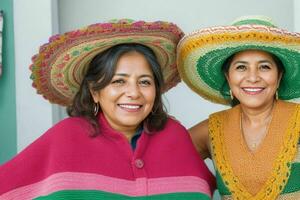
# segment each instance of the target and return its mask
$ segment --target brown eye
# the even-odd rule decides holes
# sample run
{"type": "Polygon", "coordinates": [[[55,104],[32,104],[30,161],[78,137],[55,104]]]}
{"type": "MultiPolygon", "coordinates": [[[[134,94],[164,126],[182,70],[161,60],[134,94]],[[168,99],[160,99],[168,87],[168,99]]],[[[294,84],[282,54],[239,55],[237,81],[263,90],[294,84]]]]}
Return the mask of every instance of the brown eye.
{"type": "Polygon", "coordinates": [[[243,71],[246,70],[247,66],[246,68],[246,65],[245,65],[239,64],[241,65],[238,65],[234,68],[239,71],[243,71]]]}
{"type": "Polygon", "coordinates": [[[113,80],[111,83],[111,84],[116,85],[120,85],[125,83],[125,80],[121,79],[115,79],[117,80],[113,80]]]}
{"type": "Polygon", "coordinates": [[[271,68],[272,67],[266,64],[262,64],[264,65],[260,65],[260,69],[264,71],[270,70],[271,68]]]}
{"type": "Polygon", "coordinates": [[[145,86],[149,86],[153,83],[149,80],[141,80],[139,83],[140,85],[145,86]]]}

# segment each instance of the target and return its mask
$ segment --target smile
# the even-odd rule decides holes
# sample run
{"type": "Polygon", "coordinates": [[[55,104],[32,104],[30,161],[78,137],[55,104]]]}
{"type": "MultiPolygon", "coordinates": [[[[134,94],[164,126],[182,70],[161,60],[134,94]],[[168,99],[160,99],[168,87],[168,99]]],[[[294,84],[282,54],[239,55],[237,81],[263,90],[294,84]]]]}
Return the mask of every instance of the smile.
{"type": "Polygon", "coordinates": [[[123,109],[130,110],[131,111],[135,111],[142,107],[142,105],[132,104],[118,104],[118,106],[119,106],[123,109]]]}
{"type": "Polygon", "coordinates": [[[242,88],[243,91],[248,94],[253,95],[261,93],[264,89],[263,87],[246,87],[242,88]]]}

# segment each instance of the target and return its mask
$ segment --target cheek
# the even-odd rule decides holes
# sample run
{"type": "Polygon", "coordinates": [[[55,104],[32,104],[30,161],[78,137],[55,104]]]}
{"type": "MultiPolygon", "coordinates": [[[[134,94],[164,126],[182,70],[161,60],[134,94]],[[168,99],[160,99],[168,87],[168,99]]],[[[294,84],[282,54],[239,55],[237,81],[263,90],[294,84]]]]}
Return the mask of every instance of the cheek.
{"type": "Polygon", "coordinates": [[[116,98],[112,94],[108,92],[102,91],[102,92],[99,96],[99,102],[102,108],[103,106],[106,107],[110,105],[114,104],[116,98]]]}
{"type": "Polygon", "coordinates": [[[227,81],[231,87],[232,86],[237,85],[241,83],[243,79],[243,76],[240,75],[235,73],[231,73],[227,78],[227,81]]]}
{"type": "Polygon", "coordinates": [[[117,89],[110,87],[108,88],[103,89],[100,93],[100,98],[113,98],[119,95],[120,91],[117,90],[117,89]]]}
{"type": "Polygon", "coordinates": [[[156,90],[154,89],[150,89],[146,91],[144,91],[144,96],[146,100],[147,98],[147,102],[149,103],[152,103],[153,104],[155,100],[156,94],[156,90]]]}
{"type": "Polygon", "coordinates": [[[264,79],[267,84],[271,86],[277,87],[277,86],[279,83],[279,79],[278,79],[276,74],[271,74],[273,75],[268,75],[264,76],[264,79]]]}

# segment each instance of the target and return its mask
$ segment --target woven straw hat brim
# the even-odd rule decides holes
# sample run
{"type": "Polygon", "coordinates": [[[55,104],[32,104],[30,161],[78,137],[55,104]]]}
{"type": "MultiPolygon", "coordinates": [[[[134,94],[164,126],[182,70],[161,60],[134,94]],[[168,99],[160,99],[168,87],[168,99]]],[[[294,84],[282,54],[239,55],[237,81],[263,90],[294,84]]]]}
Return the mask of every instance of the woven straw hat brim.
{"type": "Polygon", "coordinates": [[[138,43],[149,47],[154,51],[161,66],[166,84],[165,91],[175,86],[180,80],[176,65],[176,47],[178,42],[184,33],[174,24],[165,22],[147,22],[139,21],[131,23],[102,23],[91,25],[85,28],[78,30],[51,37],[48,43],[40,47],[39,53],[32,58],[32,64],[30,68],[32,72],[31,77],[33,81],[33,87],[37,88],[37,93],[42,95],[51,102],[65,106],[71,104],[72,100],[79,89],[82,80],[85,75],[88,66],[93,57],[99,53],[115,45],[129,43],[138,43]]]}
{"type": "Polygon", "coordinates": [[[226,59],[237,52],[249,49],[257,49],[272,53],[278,57],[282,62],[285,69],[285,73],[279,87],[279,99],[290,100],[300,97],[300,34],[289,32],[285,30],[273,27],[269,27],[261,25],[243,25],[241,26],[225,26],[208,28],[199,30],[185,36],[179,43],[177,51],[177,62],[180,75],[185,83],[194,91],[204,98],[213,102],[226,105],[230,104],[230,98],[229,87],[221,69],[226,59]]]}

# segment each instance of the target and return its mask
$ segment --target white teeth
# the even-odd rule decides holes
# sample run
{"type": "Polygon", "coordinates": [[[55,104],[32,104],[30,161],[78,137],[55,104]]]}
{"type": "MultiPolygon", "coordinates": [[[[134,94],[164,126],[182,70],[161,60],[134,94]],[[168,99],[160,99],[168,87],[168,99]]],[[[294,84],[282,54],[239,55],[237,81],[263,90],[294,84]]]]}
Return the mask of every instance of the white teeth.
{"type": "Polygon", "coordinates": [[[137,109],[141,106],[135,105],[130,105],[120,104],[120,107],[130,109],[137,109]]]}
{"type": "Polygon", "coordinates": [[[262,88],[242,88],[246,91],[251,92],[257,92],[263,90],[262,88]]]}

